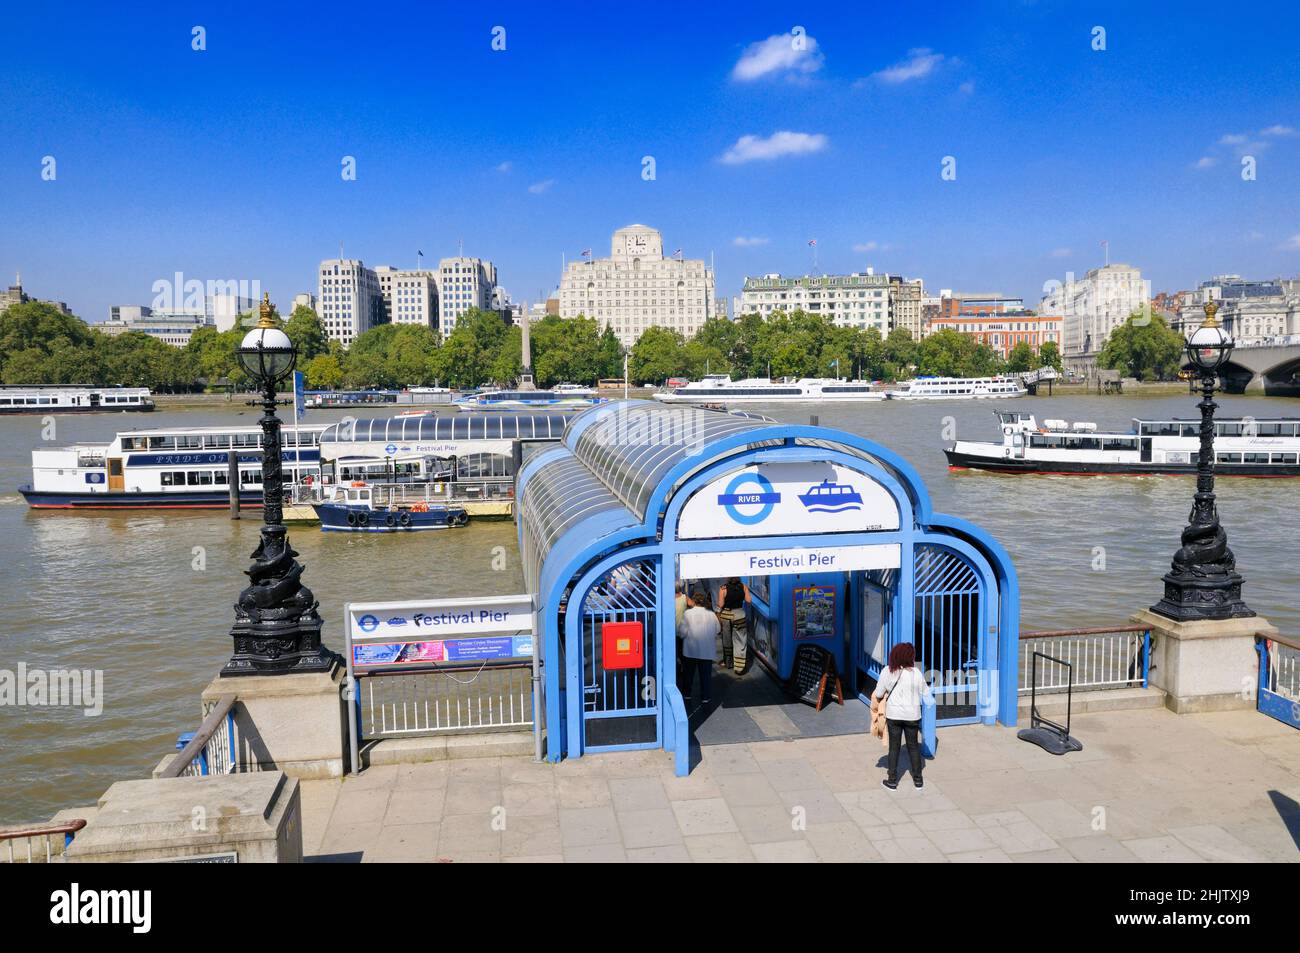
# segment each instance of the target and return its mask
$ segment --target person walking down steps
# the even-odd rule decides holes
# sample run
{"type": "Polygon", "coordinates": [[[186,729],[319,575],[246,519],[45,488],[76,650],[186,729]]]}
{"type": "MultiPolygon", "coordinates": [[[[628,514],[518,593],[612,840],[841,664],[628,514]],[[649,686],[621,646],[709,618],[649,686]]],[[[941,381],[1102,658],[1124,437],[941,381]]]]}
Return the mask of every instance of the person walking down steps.
{"type": "Polygon", "coordinates": [[[924,759],[920,749],[919,736],[923,702],[934,702],[933,693],[922,675],[915,667],[915,649],[913,643],[905,642],[894,646],[890,653],[887,668],[882,672],[872,695],[873,699],[885,701],[884,711],[888,736],[887,778],[882,779],[882,785],[889,790],[897,789],[899,782],[898,767],[902,744],[905,736],[913,782],[916,788],[922,788],[924,759]]]}
{"type": "Polygon", "coordinates": [[[737,675],[744,674],[747,662],[747,642],[748,636],[747,613],[751,598],[749,589],[738,577],[731,577],[720,589],[719,599],[721,608],[717,616],[721,624],[722,669],[733,668],[737,675]]]}

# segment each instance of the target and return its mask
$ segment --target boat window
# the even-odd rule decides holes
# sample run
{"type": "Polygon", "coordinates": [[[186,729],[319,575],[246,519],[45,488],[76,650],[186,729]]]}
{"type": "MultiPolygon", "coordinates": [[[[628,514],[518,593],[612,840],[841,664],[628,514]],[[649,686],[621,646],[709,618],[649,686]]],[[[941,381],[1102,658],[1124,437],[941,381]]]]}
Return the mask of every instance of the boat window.
{"type": "Polygon", "coordinates": [[[1199,427],[1193,424],[1184,424],[1181,429],[1181,436],[1186,437],[1196,437],[1199,432],[1199,427]]]}
{"type": "Polygon", "coordinates": [[[1242,463],[1242,455],[1238,453],[1219,452],[1216,456],[1217,463],[1242,463]]]}
{"type": "Polygon", "coordinates": [[[204,442],[206,447],[219,449],[226,449],[231,447],[233,438],[229,435],[209,435],[204,442]]]}
{"type": "Polygon", "coordinates": [[[1224,423],[1220,425],[1222,429],[1218,432],[1224,436],[1241,436],[1243,431],[1243,425],[1239,422],[1234,423],[1224,423]]]}
{"type": "Polygon", "coordinates": [[[1272,462],[1276,463],[1289,464],[1293,465],[1297,463],[1298,457],[1297,453],[1274,453],[1272,456],[1272,462]]]}
{"type": "Polygon", "coordinates": [[[1244,456],[1244,462],[1248,464],[1265,464],[1269,463],[1269,453],[1246,453],[1244,456]]]}
{"type": "Polygon", "coordinates": [[[160,481],[162,486],[173,486],[173,473],[169,471],[163,471],[160,475],[160,481]]]}

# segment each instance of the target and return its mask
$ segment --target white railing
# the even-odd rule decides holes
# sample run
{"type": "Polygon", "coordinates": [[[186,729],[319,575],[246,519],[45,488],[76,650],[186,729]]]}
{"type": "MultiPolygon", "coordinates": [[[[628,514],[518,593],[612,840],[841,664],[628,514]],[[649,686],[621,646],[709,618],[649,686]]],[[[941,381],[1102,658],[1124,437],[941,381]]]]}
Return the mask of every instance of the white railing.
{"type": "MultiPolygon", "coordinates": [[[[1150,650],[1150,631],[1144,626],[1118,626],[1081,629],[1026,632],[1020,635],[1019,694],[1029,694],[1031,690],[1031,659],[1035,651],[1069,663],[1073,669],[1073,687],[1077,690],[1091,690],[1147,687],[1150,650]]],[[[1066,691],[1069,673],[1064,666],[1046,667],[1040,665],[1038,692],[1066,691]]]]}
{"type": "Polygon", "coordinates": [[[74,819],[58,824],[0,829],[0,863],[51,863],[64,861],[64,851],[77,832],[84,828],[87,822],[82,819],[74,819]]]}
{"type": "Polygon", "coordinates": [[[239,770],[234,712],[236,695],[222,695],[210,709],[199,729],[185,741],[181,751],[160,774],[161,779],[187,776],[202,776],[234,773],[239,770]]]}
{"type": "Polygon", "coordinates": [[[532,666],[525,663],[480,668],[409,673],[371,673],[362,678],[362,735],[366,738],[394,737],[403,735],[531,728],[533,724],[532,666]]]}

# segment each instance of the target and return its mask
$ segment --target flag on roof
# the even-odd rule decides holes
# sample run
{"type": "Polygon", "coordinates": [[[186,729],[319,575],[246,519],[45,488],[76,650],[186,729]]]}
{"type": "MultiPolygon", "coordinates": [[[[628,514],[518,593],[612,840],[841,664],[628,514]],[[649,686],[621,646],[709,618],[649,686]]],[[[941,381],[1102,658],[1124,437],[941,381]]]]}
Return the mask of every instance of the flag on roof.
{"type": "Polygon", "coordinates": [[[808,245],[811,246],[816,246],[817,242],[817,240],[816,239],[812,239],[808,241],[808,245]]]}

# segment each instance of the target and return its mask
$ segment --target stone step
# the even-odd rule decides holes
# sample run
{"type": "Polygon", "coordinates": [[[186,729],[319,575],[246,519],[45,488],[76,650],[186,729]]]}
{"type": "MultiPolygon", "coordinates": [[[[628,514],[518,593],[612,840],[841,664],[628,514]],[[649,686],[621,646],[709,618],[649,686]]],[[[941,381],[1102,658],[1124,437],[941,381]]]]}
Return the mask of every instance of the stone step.
{"type": "Polygon", "coordinates": [[[450,735],[388,739],[367,743],[360,752],[363,769],[373,765],[419,763],[446,760],[503,757],[533,757],[535,748],[532,731],[496,732],[468,735],[450,735]]]}
{"type": "MultiPolygon", "coordinates": [[[[1109,690],[1075,691],[1072,702],[1072,713],[1077,714],[1096,712],[1164,708],[1166,695],[1163,690],[1154,688],[1126,688],[1109,690]]],[[[1037,703],[1040,714],[1053,718],[1065,716],[1067,707],[1065,693],[1039,694],[1037,703]]],[[[1024,695],[1019,698],[1019,713],[1022,723],[1027,724],[1030,711],[1030,696],[1024,695]]]]}

